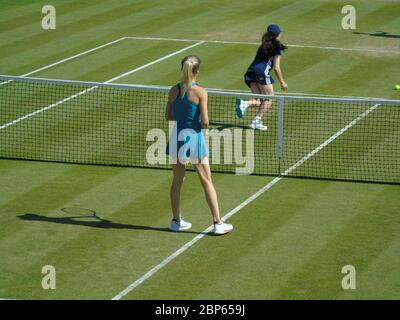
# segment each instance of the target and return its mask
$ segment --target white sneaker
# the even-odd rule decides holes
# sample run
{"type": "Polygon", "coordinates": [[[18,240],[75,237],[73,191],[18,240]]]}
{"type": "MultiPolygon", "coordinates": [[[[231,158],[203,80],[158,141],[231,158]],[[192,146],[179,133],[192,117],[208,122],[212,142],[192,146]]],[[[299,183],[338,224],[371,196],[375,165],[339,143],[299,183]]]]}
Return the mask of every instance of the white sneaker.
{"type": "Polygon", "coordinates": [[[176,232],[182,231],[183,230],[187,230],[191,228],[192,226],[193,225],[189,222],[187,222],[182,219],[179,220],[181,221],[177,221],[173,219],[171,222],[170,226],[170,230],[176,232]]]}
{"type": "Polygon", "coordinates": [[[264,131],[268,130],[268,127],[265,125],[264,125],[262,121],[254,120],[253,120],[249,126],[251,129],[264,131]]]}
{"type": "Polygon", "coordinates": [[[233,230],[233,226],[231,224],[227,224],[223,222],[219,222],[221,223],[214,223],[214,234],[217,235],[223,235],[228,233],[232,231],[233,230]]]}

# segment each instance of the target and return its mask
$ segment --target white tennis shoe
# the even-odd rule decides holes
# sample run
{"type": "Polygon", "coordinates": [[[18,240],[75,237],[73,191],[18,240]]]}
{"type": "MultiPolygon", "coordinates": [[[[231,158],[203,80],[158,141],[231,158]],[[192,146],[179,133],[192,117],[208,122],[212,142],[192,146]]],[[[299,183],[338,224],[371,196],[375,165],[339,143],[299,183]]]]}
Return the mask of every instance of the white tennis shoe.
{"type": "Polygon", "coordinates": [[[189,222],[185,221],[182,219],[180,219],[180,221],[173,219],[171,222],[170,226],[170,230],[176,232],[178,232],[183,230],[187,230],[191,228],[192,226],[193,225],[189,222]]]}
{"type": "Polygon", "coordinates": [[[250,123],[249,127],[252,129],[257,130],[264,131],[268,130],[268,127],[266,125],[265,126],[261,120],[254,120],[250,123]]]}
{"type": "Polygon", "coordinates": [[[217,235],[223,235],[228,233],[232,231],[233,230],[233,226],[231,224],[227,224],[223,222],[219,222],[221,223],[214,223],[214,234],[217,235]]]}

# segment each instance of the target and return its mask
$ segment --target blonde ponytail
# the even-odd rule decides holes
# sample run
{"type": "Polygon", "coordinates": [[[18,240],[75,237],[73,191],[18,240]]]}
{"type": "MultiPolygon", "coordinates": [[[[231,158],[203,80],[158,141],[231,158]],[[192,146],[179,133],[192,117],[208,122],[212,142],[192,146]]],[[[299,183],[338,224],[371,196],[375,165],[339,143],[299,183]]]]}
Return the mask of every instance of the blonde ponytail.
{"type": "Polygon", "coordinates": [[[183,86],[181,92],[181,97],[183,98],[187,91],[192,85],[192,83],[196,76],[199,71],[200,63],[200,58],[194,55],[190,55],[192,56],[187,56],[181,61],[182,73],[182,84],[183,86]]]}
{"type": "Polygon", "coordinates": [[[182,69],[182,74],[183,72],[182,78],[182,82],[183,86],[182,91],[182,97],[184,96],[187,90],[191,87],[193,79],[194,79],[193,68],[193,63],[189,60],[188,60],[184,62],[182,69]]]}

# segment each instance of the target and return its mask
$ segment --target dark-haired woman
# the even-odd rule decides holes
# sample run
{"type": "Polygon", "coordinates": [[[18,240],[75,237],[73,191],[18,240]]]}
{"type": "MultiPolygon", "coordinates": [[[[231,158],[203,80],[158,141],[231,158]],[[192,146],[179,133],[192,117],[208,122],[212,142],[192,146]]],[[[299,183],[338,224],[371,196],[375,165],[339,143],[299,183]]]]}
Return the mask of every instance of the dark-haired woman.
{"type": "MultiPolygon", "coordinates": [[[[280,63],[282,52],[288,48],[280,42],[281,30],[279,26],[275,24],[268,25],[267,31],[262,38],[262,43],[258,50],[255,58],[249,67],[244,77],[245,82],[250,88],[253,94],[275,95],[273,87],[274,80],[269,73],[273,69],[280,83],[282,90],[287,90],[288,86],[285,81],[280,67],[280,63]]],[[[250,124],[250,128],[264,131],[268,129],[266,125],[264,125],[262,119],[266,114],[272,104],[272,100],[254,99],[245,101],[241,99],[237,99],[236,104],[236,112],[239,118],[243,118],[246,110],[249,107],[257,106],[259,109],[257,114],[250,124]]]]}
{"type": "Polygon", "coordinates": [[[171,136],[167,149],[167,154],[171,156],[173,171],[173,179],[170,191],[171,204],[173,216],[170,226],[170,230],[175,231],[181,231],[191,229],[191,223],[183,220],[180,209],[180,196],[186,170],[185,163],[190,161],[196,169],[205,194],[206,199],[212,214],[214,225],[213,231],[215,235],[220,235],[228,233],[233,230],[232,225],[225,223],[221,220],[216,191],[212,181],[208,155],[208,148],[203,133],[203,129],[207,129],[209,123],[207,102],[208,98],[207,91],[197,84],[197,76],[199,72],[200,64],[200,59],[196,56],[192,55],[186,57],[181,61],[182,81],[170,89],[166,110],[166,118],[171,121],[175,121],[175,127],[171,136]]]}

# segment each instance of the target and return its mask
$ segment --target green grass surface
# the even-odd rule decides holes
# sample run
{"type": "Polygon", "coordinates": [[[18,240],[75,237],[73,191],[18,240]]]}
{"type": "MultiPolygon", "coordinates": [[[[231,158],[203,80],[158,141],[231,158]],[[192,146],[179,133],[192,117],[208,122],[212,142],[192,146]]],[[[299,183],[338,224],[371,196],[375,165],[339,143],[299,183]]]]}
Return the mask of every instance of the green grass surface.
{"type": "MultiPolygon", "coordinates": [[[[396,186],[285,179],[278,183],[230,219],[236,230],[226,237],[207,236],[124,298],[133,299],[400,299],[400,222],[398,214],[400,189],[396,186]],[[349,263],[357,269],[357,290],[346,291],[341,288],[341,268],[349,263]]],[[[210,225],[211,220],[198,179],[193,172],[188,173],[182,197],[184,214],[194,225],[192,232],[177,234],[167,232],[170,215],[168,193],[172,172],[146,169],[99,167],[22,161],[0,160],[0,298],[41,299],[110,299],[210,225]],[[55,265],[57,272],[57,290],[41,289],[42,266],[55,265]],[[61,210],[77,207],[94,209],[102,220],[85,217],[70,219],[74,215],[61,210]]],[[[171,1],[51,1],[57,11],[57,30],[45,31],[40,28],[41,9],[48,1],[21,1],[0,2],[0,74],[20,75],[125,36],[136,36],[257,42],[268,22],[280,23],[284,30],[284,43],[296,45],[309,45],[315,48],[290,48],[281,60],[290,92],[399,98],[399,92],[392,89],[399,80],[400,32],[399,1],[351,1],[357,10],[357,33],[341,28],[341,8],[347,1],[267,1],[209,1],[193,2],[171,1]],[[365,51],[343,51],[320,48],[324,46],[394,51],[385,53],[365,51]],[[387,36],[370,36],[378,31],[388,32],[387,36]]],[[[199,81],[206,87],[247,90],[241,78],[256,51],[257,45],[206,43],[118,80],[122,83],[172,85],[179,80],[179,61],[185,54],[196,53],[204,60],[199,81]]],[[[112,45],[38,73],[32,76],[97,81],[105,81],[190,45],[195,42],[124,40],[112,45]]],[[[223,214],[227,213],[273,179],[266,177],[213,174],[223,214]]],[[[388,116],[383,110],[368,121],[381,121],[387,135],[398,135],[390,130],[390,122],[398,120],[392,109],[388,116]]],[[[0,111],[0,125],[35,110],[26,104],[24,109],[0,111]]],[[[384,136],[370,139],[369,151],[384,144],[384,136]]],[[[354,162],[362,162],[365,149],[353,149],[354,162]]],[[[322,151],[321,156],[331,157],[330,152],[340,150],[340,145],[322,151]]],[[[298,143],[322,143],[299,136],[298,143]]],[[[398,160],[397,149],[387,155],[398,160]]],[[[19,105],[30,96],[19,96],[19,105]]],[[[344,135],[342,146],[352,138],[344,135]]],[[[313,167],[313,159],[303,165],[313,167]]],[[[370,168],[376,173],[383,168],[370,168]]]]}

